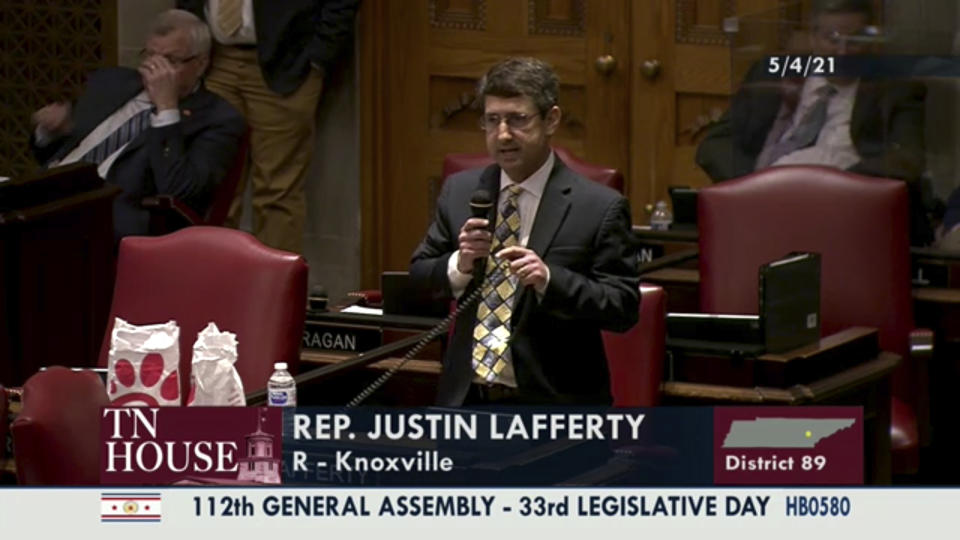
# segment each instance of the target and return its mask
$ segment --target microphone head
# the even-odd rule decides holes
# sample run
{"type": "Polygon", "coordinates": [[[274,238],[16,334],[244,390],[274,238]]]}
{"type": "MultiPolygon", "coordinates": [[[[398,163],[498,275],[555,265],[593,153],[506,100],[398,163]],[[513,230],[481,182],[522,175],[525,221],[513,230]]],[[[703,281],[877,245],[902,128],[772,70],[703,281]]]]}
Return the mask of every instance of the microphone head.
{"type": "Polygon", "coordinates": [[[472,217],[481,218],[487,218],[490,210],[493,206],[493,200],[489,191],[482,189],[477,189],[472,195],[470,202],[471,213],[472,217]]]}

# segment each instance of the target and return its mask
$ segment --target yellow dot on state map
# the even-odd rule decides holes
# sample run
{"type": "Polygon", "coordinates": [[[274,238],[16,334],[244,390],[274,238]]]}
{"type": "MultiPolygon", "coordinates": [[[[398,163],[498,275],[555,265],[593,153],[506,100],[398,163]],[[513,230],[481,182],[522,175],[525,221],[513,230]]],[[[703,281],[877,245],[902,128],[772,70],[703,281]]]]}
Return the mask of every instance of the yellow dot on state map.
{"type": "Polygon", "coordinates": [[[805,433],[806,438],[811,438],[812,436],[812,432],[809,430],[808,429],[805,433]]]}

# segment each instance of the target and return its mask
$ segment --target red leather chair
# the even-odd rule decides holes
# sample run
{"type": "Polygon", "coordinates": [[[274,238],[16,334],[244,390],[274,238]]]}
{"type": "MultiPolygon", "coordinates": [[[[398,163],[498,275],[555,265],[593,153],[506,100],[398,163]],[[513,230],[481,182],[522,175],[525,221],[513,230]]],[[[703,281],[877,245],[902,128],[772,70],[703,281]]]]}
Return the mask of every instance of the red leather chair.
{"type": "Polygon", "coordinates": [[[109,399],[98,375],[89,371],[76,372],[57,366],[31,376],[25,383],[21,400],[22,409],[11,427],[13,438],[18,483],[32,485],[94,485],[99,483],[100,433],[100,408],[109,405],[109,399]]]}
{"type": "Polygon", "coordinates": [[[756,313],[758,302],[757,276],[759,266],[794,251],[812,251],[822,253],[821,302],[821,326],[824,336],[854,325],[878,327],[881,348],[900,354],[903,360],[892,377],[892,440],[894,473],[915,473],[919,462],[918,407],[924,397],[918,386],[924,381],[917,376],[918,362],[911,358],[909,342],[913,328],[909,248],[908,199],[905,185],[900,181],[863,177],[824,167],[775,167],[700,190],[699,200],[699,257],[701,310],[712,313],[756,313]]]}
{"type": "Polygon", "coordinates": [[[144,198],[141,202],[142,206],[150,210],[150,230],[153,235],[166,234],[187,226],[197,225],[222,226],[225,222],[241,179],[245,172],[250,143],[250,134],[248,129],[241,139],[236,155],[230,169],[215,190],[211,204],[205,215],[200,215],[192,208],[171,195],[160,195],[144,198]]]}
{"type": "Polygon", "coordinates": [[[116,281],[108,326],[101,348],[99,364],[106,367],[114,318],[119,317],[133,324],[148,324],[176,320],[180,328],[180,364],[182,399],[187,397],[193,344],[199,331],[213,320],[221,330],[237,333],[238,357],[236,366],[246,392],[262,389],[272,372],[274,362],[287,362],[291,373],[297,373],[306,306],[307,267],[301,256],[266,247],[248,233],[226,228],[192,227],[161,237],[127,237],[120,244],[116,281]]]}
{"type": "MultiPolygon", "coordinates": [[[[570,151],[562,147],[554,147],[555,154],[571,169],[585,177],[612,188],[622,194],[624,190],[624,181],[623,174],[615,169],[586,162],[573,155],[570,151]]],[[[443,180],[457,172],[474,168],[485,167],[494,163],[489,155],[484,153],[455,153],[445,155],[443,166],[443,180]]]]}
{"type": "Polygon", "coordinates": [[[640,289],[641,297],[639,319],[636,325],[624,333],[603,332],[602,336],[610,375],[614,407],[647,407],[659,405],[665,350],[665,334],[666,294],[661,287],[641,284],[640,289]]]}

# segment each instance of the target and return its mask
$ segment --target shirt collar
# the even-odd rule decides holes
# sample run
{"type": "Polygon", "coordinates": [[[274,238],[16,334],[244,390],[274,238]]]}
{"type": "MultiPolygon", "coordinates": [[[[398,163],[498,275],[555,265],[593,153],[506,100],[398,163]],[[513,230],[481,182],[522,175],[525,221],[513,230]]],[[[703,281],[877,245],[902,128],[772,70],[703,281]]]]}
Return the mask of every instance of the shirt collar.
{"type": "MultiPolygon", "coordinates": [[[[555,162],[555,153],[551,150],[544,164],[524,181],[519,185],[527,192],[538,198],[542,197],[542,194],[555,162]]],[[[500,180],[500,192],[517,183],[510,178],[505,171],[501,169],[500,180]]]]}

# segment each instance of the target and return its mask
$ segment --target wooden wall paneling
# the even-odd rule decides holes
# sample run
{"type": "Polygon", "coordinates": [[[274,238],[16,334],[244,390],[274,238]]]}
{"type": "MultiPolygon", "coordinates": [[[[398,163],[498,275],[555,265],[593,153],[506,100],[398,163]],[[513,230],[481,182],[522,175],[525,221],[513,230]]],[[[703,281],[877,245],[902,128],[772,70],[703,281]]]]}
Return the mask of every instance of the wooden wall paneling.
{"type": "Polygon", "coordinates": [[[426,61],[431,31],[428,22],[428,2],[418,1],[388,2],[388,45],[385,70],[385,81],[389,94],[389,106],[385,111],[386,120],[381,128],[386,129],[385,151],[387,156],[383,196],[382,266],[381,270],[407,270],[410,255],[427,228],[428,206],[423,193],[429,189],[429,177],[432,172],[427,169],[425,157],[429,151],[429,71],[426,61]]]}
{"type": "Polygon", "coordinates": [[[671,165],[666,159],[657,159],[657,153],[673,146],[673,126],[675,122],[675,111],[672,92],[665,81],[671,81],[678,67],[674,64],[672,40],[667,38],[672,35],[675,22],[674,11],[671,0],[658,0],[641,5],[631,3],[632,60],[630,70],[631,106],[630,110],[631,158],[630,180],[628,184],[634,223],[646,223],[649,219],[650,206],[656,201],[655,189],[658,184],[670,175],[671,165]],[[660,66],[659,74],[651,78],[644,75],[644,62],[658,62],[660,66]]]}
{"type": "Polygon", "coordinates": [[[357,90],[360,158],[359,171],[360,185],[361,255],[361,288],[379,288],[379,270],[382,266],[382,253],[380,248],[383,238],[384,218],[384,183],[386,176],[386,132],[382,128],[389,102],[383,69],[385,63],[387,43],[386,36],[386,3],[375,0],[361,3],[357,18],[357,55],[358,59],[357,90]]]}
{"type": "Polygon", "coordinates": [[[561,107],[567,114],[555,141],[588,160],[629,170],[627,74],[629,63],[628,0],[411,0],[400,2],[369,0],[361,10],[361,165],[363,188],[363,261],[365,286],[376,286],[379,271],[407,268],[410,254],[425,232],[443,156],[451,152],[484,152],[484,136],[476,125],[477,111],[472,109],[470,95],[476,80],[494,63],[506,57],[524,55],[539,57],[553,64],[561,80],[561,107]],[[619,68],[607,78],[599,75],[593,65],[597,55],[610,53],[618,57],[619,68]]]}
{"type": "Polygon", "coordinates": [[[701,140],[710,124],[718,120],[729,104],[729,99],[725,96],[719,96],[688,93],[677,94],[676,105],[676,116],[677,126],[675,143],[677,147],[694,146],[701,140]]]}
{"type": "MultiPolygon", "coordinates": [[[[655,201],[668,199],[667,188],[671,185],[704,186],[710,181],[693,161],[697,143],[702,136],[702,123],[726,108],[726,102],[734,84],[731,67],[742,52],[734,49],[745,36],[730,37],[723,32],[723,20],[733,14],[742,15],[761,12],[776,15],[780,0],[658,0],[652,3],[631,3],[632,62],[630,78],[631,96],[631,166],[630,193],[635,221],[646,222],[655,201]],[[645,62],[659,61],[660,71],[652,78],[645,75],[645,62]]],[[[760,25],[762,32],[750,38],[768,40],[771,25],[760,25]]]]}
{"type": "Polygon", "coordinates": [[[585,152],[578,154],[594,162],[619,169],[629,182],[631,166],[629,141],[631,136],[629,121],[630,104],[629,69],[631,62],[629,10],[628,2],[603,0],[595,0],[587,4],[586,15],[589,30],[586,41],[586,106],[582,113],[586,129],[583,139],[585,152]],[[614,70],[607,74],[601,73],[596,62],[604,55],[611,55],[617,61],[614,70]]]}

